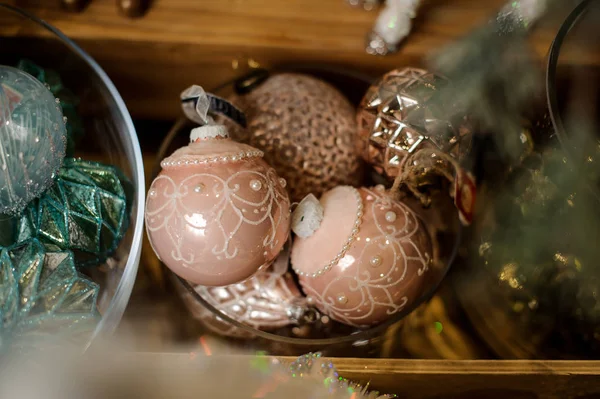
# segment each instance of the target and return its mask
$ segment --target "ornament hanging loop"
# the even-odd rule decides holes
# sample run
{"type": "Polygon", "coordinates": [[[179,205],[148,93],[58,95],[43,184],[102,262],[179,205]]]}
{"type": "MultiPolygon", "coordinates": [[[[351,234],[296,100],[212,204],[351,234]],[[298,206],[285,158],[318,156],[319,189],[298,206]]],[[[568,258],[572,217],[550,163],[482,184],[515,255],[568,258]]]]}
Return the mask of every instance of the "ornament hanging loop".
{"type": "Polygon", "coordinates": [[[185,115],[191,120],[201,125],[201,126],[215,124],[210,114],[219,114],[225,116],[244,128],[247,127],[246,118],[243,112],[228,101],[211,93],[207,93],[201,86],[193,85],[188,88],[181,93],[181,105],[185,115]]]}

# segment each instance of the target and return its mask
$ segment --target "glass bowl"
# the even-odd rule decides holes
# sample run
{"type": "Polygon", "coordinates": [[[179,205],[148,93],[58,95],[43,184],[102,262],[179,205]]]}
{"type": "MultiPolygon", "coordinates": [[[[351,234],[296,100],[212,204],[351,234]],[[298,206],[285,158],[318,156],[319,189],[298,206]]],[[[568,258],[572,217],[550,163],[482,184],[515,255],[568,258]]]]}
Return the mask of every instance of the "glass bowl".
{"type": "Polygon", "coordinates": [[[72,41],[54,27],[32,15],[13,6],[0,3],[0,65],[15,65],[22,59],[30,60],[40,67],[57,72],[64,84],[79,100],[77,111],[82,118],[85,131],[85,144],[76,145],[73,156],[118,167],[133,184],[129,228],[114,254],[101,266],[90,271],[89,276],[101,286],[97,305],[102,317],[92,333],[84,339],[86,347],[97,337],[113,333],[121,319],[130,297],[136,276],[140,257],[143,232],[143,217],[145,190],[143,163],[139,143],[131,118],[123,101],[116,88],[106,74],[94,60],[72,41]]]}
{"type": "Polygon", "coordinates": [[[600,155],[600,31],[596,23],[600,20],[600,4],[591,0],[586,0],[578,4],[563,22],[549,50],[546,73],[546,95],[549,114],[557,137],[570,160],[589,178],[593,194],[600,200],[600,176],[598,162],[600,155]]]}
{"type": "Polygon", "coordinates": [[[455,268],[452,281],[457,296],[478,335],[501,358],[533,359],[537,358],[596,359],[600,356],[600,302],[598,296],[600,281],[597,265],[597,243],[600,238],[599,186],[600,78],[600,30],[597,23],[600,16],[600,2],[586,0],[579,3],[562,23],[548,53],[545,87],[550,124],[535,141],[538,158],[529,158],[514,170],[512,181],[493,181],[482,184],[477,203],[481,205],[470,235],[470,256],[463,268],[455,268]],[[544,182],[549,182],[548,188],[558,187],[557,194],[544,191],[544,182]],[[543,200],[536,202],[535,194],[546,195],[543,200]],[[539,215],[549,220],[540,222],[539,215]],[[545,211],[537,212],[537,205],[545,211]]]}
{"type": "MultiPolygon", "coordinates": [[[[395,325],[421,304],[431,298],[446,274],[456,255],[461,234],[461,226],[451,199],[441,195],[434,199],[435,206],[425,209],[415,203],[409,205],[414,209],[418,208],[419,215],[426,220],[443,220],[444,229],[436,230],[435,240],[439,245],[439,256],[431,270],[428,288],[418,299],[388,320],[376,326],[366,329],[350,327],[322,317],[318,312],[310,313],[300,324],[267,331],[259,330],[238,321],[214,306],[197,293],[192,285],[169,271],[176,289],[193,316],[200,321],[208,314],[220,330],[237,337],[237,342],[243,342],[255,349],[259,347],[277,354],[295,354],[318,350],[332,355],[379,356],[379,349],[390,336],[390,331],[396,331],[395,325]],[[353,346],[351,352],[346,349],[353,346]]],[[[340,68],[320,65],[294,65],[275,68],[267,73],[293,72],[311,75],[330,83],[346,96],[353,105],[357,105],[373,80],[370,76],[340,68]]],[[[157,157],[153,172],[154,177],[160,172],[160,161],[177,149],[189,143],[189,133],[193,125],[183,118],[174,125],[163,141],[157,157]]],[[[242,76],[235,81],[226,83],[216,88],[206,88],[209,92],[225,97],[233,93],[235,87],[244,87],[251,78],[242,76]]],[[[380,183],[390,184],[372,170],[363,185],[369,186],[380,183]]]]}

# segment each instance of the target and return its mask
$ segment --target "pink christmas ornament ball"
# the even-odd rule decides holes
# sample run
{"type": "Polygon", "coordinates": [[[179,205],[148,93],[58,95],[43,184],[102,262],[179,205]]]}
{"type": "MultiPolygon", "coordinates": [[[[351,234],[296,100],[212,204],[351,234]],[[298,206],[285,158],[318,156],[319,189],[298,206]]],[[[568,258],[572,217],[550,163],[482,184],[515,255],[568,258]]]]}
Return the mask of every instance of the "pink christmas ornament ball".
{"type": "Polygon", "coordinates": [[[148,193],[145,218],[148,235],[153,248],[160,260],[179,276],[195,284],[206,286],[224,286],[241,282],[267,266],[277,257],[288,237],[290,220],[290,206],[285,180],[277,176],[276,171],[262,159],[263,153],[253,147],[231,141],[224,126],[208,125],[192,130],[192,143],[178,150],[161,162],[162,171],[152,184],[148,193]]]}
{"type": "Polygon", "coordinates": [[[321,213],[313,206],[300,205],[294,214],[293,230],[301,234],[294,241],[291,258],[292,266],[309,301],[330,318],[350,326],[367,327],[383,322],[415,301],[423,294],[427,286],[426,276],[433,256],[433,246],[428,232],[417,214],[403,203],[394,199],[380,185],[373,189],[339,186],[323,194],[320,200],[321,213]],[[314,228],[316,219],[318,228],[314,228]]]}

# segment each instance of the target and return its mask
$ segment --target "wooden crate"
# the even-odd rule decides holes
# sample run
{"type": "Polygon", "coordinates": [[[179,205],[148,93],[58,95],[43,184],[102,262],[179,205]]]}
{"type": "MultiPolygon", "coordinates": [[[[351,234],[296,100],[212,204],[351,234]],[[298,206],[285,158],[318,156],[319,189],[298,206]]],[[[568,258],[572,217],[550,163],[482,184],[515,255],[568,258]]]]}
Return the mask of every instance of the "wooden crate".
{"type": "MultiPolygon", "coordinates": [[[[488,18],[503,0],[430,0],[425,2],[412,35],[398,54],[386,57],[374,57],[364,53],[364,37],[374,22],[375,13],[351,8],[342,0],[156,0],[147,17],[134,21],[118,16],[113,0],[93,0],[86,11],[77,15],[65,13],[58,6],[58,1],[34,0],[10,0],[7,2],[25,8],[57,27],[88,51],[108,73],[123,96],[134,118],[171,120],[181,115],[177,98],[182,89],[195,83],[211,88],[236,76],[249,67],[278,65],[286,63],[325,63],[378,74],[399,66],[422,65],[428,54],[463,35],[488,18]]],[[[344,377],[370,384],[373,388],[408,398],[496,398],[509,399],[532,398],[600,398],[600,361],[531,361],[455,360],[490,355],[462,335],[457,338],[465,348],[447,356],[455,359],[417,360],[336,358],[334,362],[344,377]]],[[[176,320],[182,312],[166,298],[165,284],[160,265],[146,243],[136,292],[121,331],[122,335],[131,334],[140,350],[157,349],[168,351],[174,343],[196,338],[200,332],[195,324],[185,319],[176,320]]],[[[542,61],[557,30],[553,27],[536,31],[531,44],[542,61]]],[[[140,131],[148,178],[151,172],[158,141],[140,131]]],[[[438,356],[430,341],[423,339],[418,344],[420,349],[398,354],[388,347],[390,356],[438,356]]],[[[600,66],[600,55],[573,61],[600,66]]],[[[0,18],[0,35],[28,33],[9,31],[0,18]]]]}

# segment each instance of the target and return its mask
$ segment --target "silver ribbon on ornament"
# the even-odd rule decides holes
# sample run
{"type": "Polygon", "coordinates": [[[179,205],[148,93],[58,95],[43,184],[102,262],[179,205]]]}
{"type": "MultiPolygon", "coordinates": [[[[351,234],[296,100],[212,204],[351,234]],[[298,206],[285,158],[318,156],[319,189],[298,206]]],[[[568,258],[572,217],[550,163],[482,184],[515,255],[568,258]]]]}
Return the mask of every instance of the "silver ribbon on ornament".
{"type": "Polygon", "coordinates": [[[201,125],[215,124],[210,114],[219,114],[227,117],[242,127],[246,128],[246,118],[243,112],[228,101],[211,93],[207,93],[201,86],[193,85],[181,93],[181,105],[185,115],[191,120],[201,125]]]}

